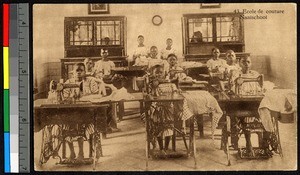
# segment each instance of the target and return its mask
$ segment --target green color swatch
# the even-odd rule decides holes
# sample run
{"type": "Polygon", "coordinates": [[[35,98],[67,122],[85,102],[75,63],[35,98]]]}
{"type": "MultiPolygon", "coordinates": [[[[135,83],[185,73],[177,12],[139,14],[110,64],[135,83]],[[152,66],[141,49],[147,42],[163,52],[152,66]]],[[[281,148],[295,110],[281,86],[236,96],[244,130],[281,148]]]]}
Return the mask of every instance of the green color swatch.
{"type": "Polygon", "coordinates": [[[9,103],[10,105],[9,98],[9,91],[8,89],[4,89],[4,132],[9,132],[10,128],[10,113],[9,115],[10,110],[9,103]]]}

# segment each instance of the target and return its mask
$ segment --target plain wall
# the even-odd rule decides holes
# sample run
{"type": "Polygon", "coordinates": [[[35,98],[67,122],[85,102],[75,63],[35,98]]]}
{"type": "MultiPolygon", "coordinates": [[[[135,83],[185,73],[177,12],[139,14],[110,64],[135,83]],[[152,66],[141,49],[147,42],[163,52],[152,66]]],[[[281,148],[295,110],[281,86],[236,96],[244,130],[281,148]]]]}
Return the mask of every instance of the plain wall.
{"type": "Polygon", "coordinates": [[[165,45],[165,40],[169,37],[173,39],[173,47],[177,49],[180,54],[182,54],[183,45],[182,34],[182,26],[181,19],[183,14],[192,13],[215,13],[232,12],[236,9],[275,10],[284,10],[284,14],[269,14],[267,19],[256,20],[244,19],[245,43],[245,51],[251,53],[255,62],[255,58],[261,58],[260,55],[265,55],[270,58],[270,74],[280,86],[288,88],[296,88],[296,18],[296,4],[252,3],[247,4],[227,3],[222,3],[221,8],[207,9],[201,9],[198,2],[193,4],[110,4],[110,14],[92,15],[88,14],[88,4],[35,4],[33,8],[33,50],[35,73],[38,82],[43,76],[39,67],[43,64],[49,62],[59,62],[64,56],[64,17],[87,16],[126,16],[127,20],[127,55],[131,56],[137,45],[137,36],[141,34],[145,36],[145,44],[148,46],[156,45],[161,50],[165,45]],[[152,17],[155,15],[160,15],[164,22],[159,26],[152,25],[152,17]]]}

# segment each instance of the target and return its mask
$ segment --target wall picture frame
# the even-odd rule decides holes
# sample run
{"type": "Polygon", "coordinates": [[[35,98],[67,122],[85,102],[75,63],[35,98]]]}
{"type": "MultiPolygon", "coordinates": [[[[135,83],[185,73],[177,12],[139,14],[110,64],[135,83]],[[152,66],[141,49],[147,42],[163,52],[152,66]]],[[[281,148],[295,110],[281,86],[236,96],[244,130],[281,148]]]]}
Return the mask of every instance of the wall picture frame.
{"type": "Polygon", "coordinates": [[[109,14],[109,4],[104,3],[101,3],[97,4],[88,4],[88,14],[109,14]]]}
{"type": "Polygon", "coordinates": [[[200,6],[200,8],[220,8],[221,7],[221,3],[201,3],[200,6]]]}

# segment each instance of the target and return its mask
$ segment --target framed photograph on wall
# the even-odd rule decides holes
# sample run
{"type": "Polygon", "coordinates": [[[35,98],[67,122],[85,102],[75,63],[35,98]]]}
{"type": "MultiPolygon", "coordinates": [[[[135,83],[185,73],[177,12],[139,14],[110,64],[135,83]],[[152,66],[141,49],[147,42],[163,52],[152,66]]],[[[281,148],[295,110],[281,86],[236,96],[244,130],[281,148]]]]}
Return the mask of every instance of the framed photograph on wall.
{"type": "Polygon", "coordinates": [[[101,3],[97,4],[88,4],[88,14],[108,14],[109,12],[109,4],[101,3]]]}
{"type": "Polygon", "coordinates": [[[200,6],[200,8],[220,8],[221,7],[221,3],[201,3],[200,6]]]}

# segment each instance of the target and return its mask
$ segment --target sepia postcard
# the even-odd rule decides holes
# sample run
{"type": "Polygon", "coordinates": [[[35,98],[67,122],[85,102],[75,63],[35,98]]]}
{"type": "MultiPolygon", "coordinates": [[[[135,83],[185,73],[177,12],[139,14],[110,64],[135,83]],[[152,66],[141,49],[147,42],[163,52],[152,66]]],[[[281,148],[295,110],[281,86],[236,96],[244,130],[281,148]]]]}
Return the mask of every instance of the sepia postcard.
{"type": "Polygon", "coordinates": [[[165,3],[113,4],[46,4],[33,4],[33,76],[34,98],[34,163],[35,171],[224,171],[260,171],[297,170],[297,146],[297,15],[297,5],[292,3],[165,3]]]}

